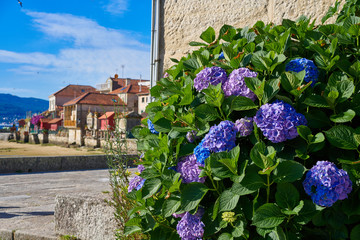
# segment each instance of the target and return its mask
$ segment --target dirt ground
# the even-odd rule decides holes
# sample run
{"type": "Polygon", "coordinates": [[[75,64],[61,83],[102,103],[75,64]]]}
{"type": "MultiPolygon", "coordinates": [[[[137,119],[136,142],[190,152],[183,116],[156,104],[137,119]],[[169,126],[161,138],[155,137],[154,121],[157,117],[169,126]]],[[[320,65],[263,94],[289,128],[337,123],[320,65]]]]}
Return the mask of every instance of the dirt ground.
{"type": "Polygon", "coordinates": [[[81,155],[88,155],[105,154],[101,149],[97,150],[83,147],[77,148],[69,148],[48,144],[43,145],[41,144],[17,143],[15,142],[0,141],[0,157],[11,156],[65,156],[70,155],[68,156],[81,155]]]}

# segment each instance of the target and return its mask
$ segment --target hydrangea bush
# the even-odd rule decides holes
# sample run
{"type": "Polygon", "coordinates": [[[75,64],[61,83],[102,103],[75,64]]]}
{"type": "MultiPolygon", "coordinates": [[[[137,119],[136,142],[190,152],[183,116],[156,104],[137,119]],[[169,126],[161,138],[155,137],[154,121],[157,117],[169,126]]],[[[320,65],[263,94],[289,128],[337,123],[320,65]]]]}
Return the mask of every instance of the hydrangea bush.
{"type": "MultiPolygon", "coordinates": [[[[360,196],[359,192],[360,176],[360,31],[359,0],[346,2],[335,23],[316,26],[308,19],[302,16],[298,21],[284,20],[281,25],[257,23],[252,27],[239,29],[224,24],[217,36],[211,26],[199,36],[204,42],[191,42],[190,45],[200,47],[180,60],[173,60],[174,64],[151,90],[151,94],[156,100],[147,106],[148,119],[144,120],[144,126],[134,128],[132,133],[138,140],[138,150],[144,154],[141,160],[141,172],[130,185],[128,197],[137,203],[129,213],[130,220],[125,225],[125,234],[140,232],[147,234],[150,239],[162,240],[177,239],[187,240],[210,239],[214,240],[261,239],[360,239],[360,196]]],[[[338,11],[339,3],[335,4],[324,17],[324,21],[338,11]]]]}

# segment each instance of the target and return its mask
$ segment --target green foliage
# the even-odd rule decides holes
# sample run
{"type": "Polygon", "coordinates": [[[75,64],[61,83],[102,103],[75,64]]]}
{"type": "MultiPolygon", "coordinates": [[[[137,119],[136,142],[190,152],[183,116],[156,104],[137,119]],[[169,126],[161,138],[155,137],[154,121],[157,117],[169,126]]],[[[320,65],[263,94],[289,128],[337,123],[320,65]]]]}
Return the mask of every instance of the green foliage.
{"type": "MultiPolygon", "coordinates": [[[[201,208],[206,209],[201,221],[206,225],[203,239],[357,239],[360,232],[360,211],[358,206],[360,175],[360,125],[360,57],[359,0],[348,0],[335,23],[317,26],[304,16],[295,21],[284,19],[281,25],[265,24],[259,21],[251,28],[246,27],[238,29],[228,25],[223,25],[218,34],[210,27],[201,34],[199,42],[191,42],[190,46],[199,46],[197,50],[178,60],[172,60],[175,64],[167,70],[168,76],[161,79],[151,91],[155,101],[149,104],[146,110],[158,134],[154,134],[146,127],[135,127],[132,133],[138,140],[138,150],[145,154],[142,163],[146,168],[140,175],[147,180],[141,190],[131,192],[126,196],[136,204],[130,212],[124,233],[129,234],[142,232],[149,234],[151,239],[179,239],[176,229],[179,220],[172,215],[188,212],[194,214],[201,208]],[[297,138],[279,143],[270,142],[254,123],[254,132],[245,137],[237,135],[236,146],[230,151],[211,153],[201,170],[200,176],[205,178],[204,182],[184,183],[180,174],[171,169],[178,164],[180,158],[192,154],[202,138],[209,132],[210,127],[225,120],[235,121],[246,116],[253,117],[262,105],[280,100],[291,105],[307,119],[307,124],[297,127],[297,138]],[[332,207],[327,208],[315,205],[305,192],[302,184],[307,170],[321,160],[331,161],[348,173],[354,185],[348,199],[336,202],[332,207]],[[254,101],[243,96],[225,96],[221,84],[211,85],[200,92],[195,90],[193,80],[202,69],[214,66],[222,67],[229,74],[236,69],[245,67],[257,73],[256,78],[245,78],[245,84],[258,98],[254,101]],[[294,72],[285,70],[287,63],[296,58],[306,58],[312,60],[319,70],[318,82],[305,82],[306,71],[294,72]],[[197,132],[198,139],[192,144],[186,140],[186,134],[193,130],[197,132]],[[224,217],[231,213],[235,213],[232,218],[224,217]],[[222,52],[225,58],[218,59],[222,52]]],[[[324,18],[323,23],[340,10],[337,2],[324,18]]]]}

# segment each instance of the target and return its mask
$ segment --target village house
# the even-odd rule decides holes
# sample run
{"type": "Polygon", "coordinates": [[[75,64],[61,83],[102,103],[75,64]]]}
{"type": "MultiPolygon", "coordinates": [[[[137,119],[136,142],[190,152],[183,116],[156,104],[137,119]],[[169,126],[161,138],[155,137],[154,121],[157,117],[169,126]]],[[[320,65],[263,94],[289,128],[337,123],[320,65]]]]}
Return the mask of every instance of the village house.
{"type": "Polygon", "coordinates": [[[64,103],[64,127],[69,129],[69,144],[74,142],[79,145],[84,145],[83,138],[87,122],[87,117],[89,112],[96,113],[101,113],[110,112],[115,110],[120,112],[127,111],[127,107],[125,103],[116,95],[112,94],[104,94],[96,92],[88,92],[74,99],[64,103]]]}
{"type": "Polygon", "coordinates": [[[84,93],[97,91],[94,87],[86,85],[69,85],[54,93],[49,96],[49,108],[48,110],[53,118],[59,117],[64,104],[65,103],[84,94],[84,93]]]}

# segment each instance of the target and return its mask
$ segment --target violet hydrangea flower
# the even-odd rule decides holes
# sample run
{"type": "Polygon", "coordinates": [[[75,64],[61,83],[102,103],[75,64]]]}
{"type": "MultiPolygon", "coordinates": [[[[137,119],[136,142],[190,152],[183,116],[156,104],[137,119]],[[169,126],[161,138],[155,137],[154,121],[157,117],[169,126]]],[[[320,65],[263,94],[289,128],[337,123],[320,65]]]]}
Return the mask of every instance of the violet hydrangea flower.
{"type": "Polygon", "coordinates": [[[188,212],[186,212],[178,223],[176,228],[179,235],[182,240],[201,240],[203,236],[205,224],[201,221],[201,217],[196,215],[197,214],[193,215],[188,212]]]}
{"type": "Polygon", "coordinates": [[[276,100],[274,103],[262,105],[258,111],[253,119],[258,127],[260,128],[264,136],[268,138],[272,143],[277,143],[292,139],[298,136],[297,128],[296,127],[300,125],[306,125],[307,121],[305,117],[301,114],[296,112],[294,108],[290,105],[281,101],[276,100]]]}
{"type": "Polygon", "coordinates": [[[240,119],[239,119],[235,122],[235,126],[241,137],[242,136],[246,136],[250,135],[253,131],[253,118],[251,117],[245,117],[240,119]]]}
{"type": "Polygon", "coordinates": [[[151,120],[149,119],[147,120],[148,126],[148,127],[151,133],[155,134],[159,134],[159,132],[155,130],[154,126],[151,120]]]}
{"type": "Polygon", "coordinates": [[[327,161],[318,161],[315,166],[314,166],[307,172],[306,177],[303,183],[304,188],[306,193],[311,196],[312,201],[316,204],[321,206],[328,207],[332,206],[337,200],[342,200],[348,197],[348,195],[352,190],[352,183],[346,171],[342,169],[338,169],[335,164],[327,161]]]}
{"type": "Polygon", "coordinates": [[[202,70],[197,74],[195,79],[194,80],[194,86],[197,91],[201,91],[204,89],[208,88],[209,84],[216,86],[220,83],[224,83],[227,79],[227,75],[225,70],[219,67],[215,66],[211,67],[209,67],[202,70]]]}
{"type": "Polygon", "coordinates": [[[194,156],[195,154],[198,163],[202,165],[206,164],[205,163],[205,159],[209,157],[210,155],[210,150],[204,147],[203,146],[203,142],[202,140],[196,148],[195,146],[194,152],[194,156]]]}
{"type": "Polygon", "coordinates": [[[208,149],[212,152],[216,152],[229,151],[233,148],[235,147],[235,143],[237,130],[234,123],[230,121],[226,120],[221,122],[217,125],[212,126],[202,141],[202,145],[203,147],[208,149]]]}
{"type": "Polygon", "coordinates": [[[186,137],[188,141],[188,142],[193,143],[196,139],[200,138],[197,136],[197,132],[194,130],[187,132],[186,137]]]}
{"type": "Polygon", "coordinates": [[[249,98],[254,101],[255,99],[256,101],[256,96],[246,85],[245,81],[245,77],[257,77],[257,73],[250,70],[246,68],[241,68],[233,70],[229,76],[228,81],[225,82],[222,86],[222,88],[226,97],[233,95],[236,96],[243,96],[249,98]]]}
{"type": "Polygon", "coordinates": [[[313,81],[312,82],[311,86],[315,86],[313,85],[317,82],[319,73],[318,69],[312,60],[309,60],[305,58],[299,58],[297,59],[291,60],[286,66],[285,70],[287,71],[300,72],[304,70],[305,70],[305,74],[304,81],[307,83],[311,81],[313,81]]]}
{"type": "Polygon", "coordinates": [[[181,158],[177,165],[176,170],[178,172],[181,174],[182,182],[184,183],[199,182],[203,183],[205,182],[205,178],[203,177],[199,178],[199,175],[201,171],[202,170],[198,167],[202,165],[198,163],[197,164],[197,160],[194,154],[193,154],[181,158]]]}
{"type": "Polygon", "coordinates": [[[142,173],[143,170],[145,170],[145,167],[142,165],[138,165],[138,168],[137,166],[139,173],[142,173]]]}
{"type": "Polygon", "coordinates": [[[134,176],[134,178],[133,178],[129,181],[128,192],[130,192],[134,189],[139,190],[143,187],[145,180],[146,179],[144,179],[139,176],[134,176]]]}

